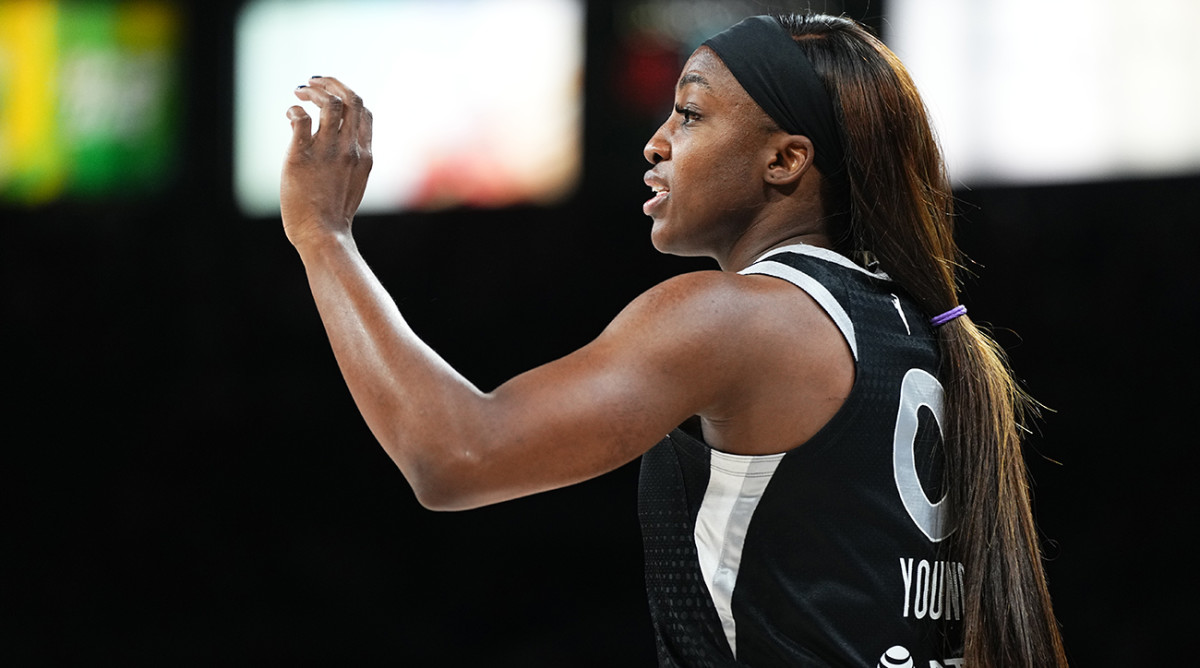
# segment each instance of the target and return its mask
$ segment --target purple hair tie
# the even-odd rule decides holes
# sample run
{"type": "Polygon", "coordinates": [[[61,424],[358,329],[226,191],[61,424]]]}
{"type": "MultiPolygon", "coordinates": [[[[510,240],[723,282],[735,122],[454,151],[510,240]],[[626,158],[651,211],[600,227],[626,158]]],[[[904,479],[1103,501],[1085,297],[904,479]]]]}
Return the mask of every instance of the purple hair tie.
{"type": "Polygon", "coordinates": [[[967,313],[967,308],[961,304],[952,309],[931,319],[930,322],[933,327],[938,327],[954,319],[967,313]]]}

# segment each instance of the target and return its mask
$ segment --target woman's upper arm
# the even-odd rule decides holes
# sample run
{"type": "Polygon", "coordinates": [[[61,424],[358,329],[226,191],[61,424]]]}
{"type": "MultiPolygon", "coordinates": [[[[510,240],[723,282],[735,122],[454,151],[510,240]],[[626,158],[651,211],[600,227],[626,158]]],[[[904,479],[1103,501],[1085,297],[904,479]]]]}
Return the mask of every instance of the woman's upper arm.
{"type": "Polygon", "coordinates": [[[701,272],[674,278],[648,291],[623,310],[596,340],[572,354],[519,375],[482,397],[445,435],[457,441],[439,461],[423,462],[421,476],[408,476],[424,506],[445,509],[475,507],[575,483],[614,469],[644,453],[684,419],[707,408],[731,382],[728,365],[719,363],[730,347],[730,336],[739,318],[740,303],[730,277],[717,272],[701,272]]]}

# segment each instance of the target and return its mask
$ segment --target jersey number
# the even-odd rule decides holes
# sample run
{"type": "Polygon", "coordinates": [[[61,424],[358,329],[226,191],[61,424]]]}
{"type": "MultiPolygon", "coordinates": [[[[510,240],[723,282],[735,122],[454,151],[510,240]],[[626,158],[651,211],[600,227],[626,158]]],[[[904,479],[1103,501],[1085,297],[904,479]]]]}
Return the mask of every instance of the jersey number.
{"type": "Polygon", "coordinates": [[[953,532],[945,528],[944,513],[945,496],[935,502],[931,501],[925,491],[918,476],[914,452],[919,423],[919,411],[922,406],[926,407],[933,413],[940,434],[943,415],[943,389],[936,377],[920,369],[910,369],[903,379],[893,441],[893,465],[895,481],[903,505],[914,522],[929,540],[939,543],[953,532]]]}

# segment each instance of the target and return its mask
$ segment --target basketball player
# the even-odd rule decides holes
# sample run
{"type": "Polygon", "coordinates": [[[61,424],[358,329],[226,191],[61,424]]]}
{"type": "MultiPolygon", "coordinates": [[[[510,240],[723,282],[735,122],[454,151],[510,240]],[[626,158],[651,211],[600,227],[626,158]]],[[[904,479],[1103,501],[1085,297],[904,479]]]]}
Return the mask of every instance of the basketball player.
{"type": "Polygon", "coordinates": [[[489,393],[481,392],[418,339],[356,249],[350,227],[371,167],[371,115],[357,95],[335,78],[313,78],[296,95],[320,108],[319,129],[299,105],[287,111],[294,130],[283,171],[282,212],[285,230],[300,256],[344,378],[373,433],[429,509],[466,509],[577,483],[643,457],[639,504],[644,536],[648,594],[662,666],[1065,666],[1033,528],[1018,433],[1025,402],[995,345],[968,319],[956,293],[951,193],[923,105],[903,65],[878,39],[849,19],[809,15],[750,18],[707,41],[686,62],[676,88],[674,110],[644,148],[652,244],[661,252],[714,258],[720,269],[681,275],[652,288],[628,305],[594,341],[570,355],[515,377],[489,393]]]}

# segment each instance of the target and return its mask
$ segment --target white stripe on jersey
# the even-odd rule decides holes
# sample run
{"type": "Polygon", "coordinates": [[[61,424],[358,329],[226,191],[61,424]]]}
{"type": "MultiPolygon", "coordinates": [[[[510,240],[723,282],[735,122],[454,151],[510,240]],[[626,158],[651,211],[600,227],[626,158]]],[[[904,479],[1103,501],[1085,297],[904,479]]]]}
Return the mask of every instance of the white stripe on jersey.
{"type": "Polygon", "coordinates": [[[832,250],[807,244],[799,243],[769,250],[757,258],[756,262],[764,261],[775,255],[787,252],[810,256],[836,264],[882,280],[891,281],[890,277],[883,271],[871,271],[857,264],[848,258],[832,250]]]}
{"type": "Polygon", "coordinates": [[[738,273],[745,275],[752,274],[770,275],[792,283],[810,295],[826,312],[838,327],[849,345],[856,363],[859,359],[854,326],[849,316],[841,305],[825,287],[808,275],[790,266],[771,260],[756,262],[738,273]]]}
{"type": "Polygon", "coordinates": [[[784,453],[771,455],[751,456],[735,455],[710,449],[710,478],[697,518],[694,534],[700,569],[722,623],[725,634],[735,657],[737,651],[735,622],[732,609],[732,598],[741,562],[742,550],[752,516],[784,453]]]}

